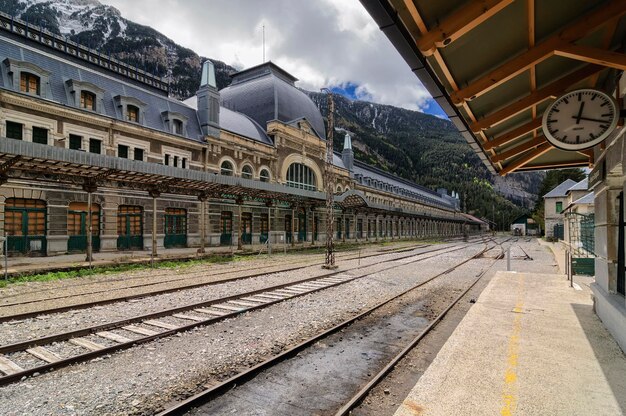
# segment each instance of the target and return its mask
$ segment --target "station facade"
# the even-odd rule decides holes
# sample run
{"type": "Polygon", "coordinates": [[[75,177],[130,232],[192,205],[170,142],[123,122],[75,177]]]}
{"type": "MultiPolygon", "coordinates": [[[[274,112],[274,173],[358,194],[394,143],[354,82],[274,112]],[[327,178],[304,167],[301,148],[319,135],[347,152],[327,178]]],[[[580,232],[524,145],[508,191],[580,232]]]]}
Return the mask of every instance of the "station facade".
{"type": "MultiPolygon", "coordinates": [[[[158,249],[174,247],[237,246],[271,243],[312,244],[325,241],[324,163],[326,148],[326,133],[322,115],[310,98],[295,86],[296,78],[271,62],[233,74],[232,85],[218,92],[212,62],[205,62],[198,94],[183,102],[168,97],[167,84],[159,78],[7,16],[0,16],[0,179],[0,229],[7,238],[8,255],[50,255],[86,251],[90,227],[93,251],[158,249]]],[[[333,166],[336,205],[334,233],[339,240],[367,240],[460,235],[468,228],[478,226],[459,212],[459,200],[444,191],[436,192],[354,160],[350,136],[344,136],[344,152],[335,154],[333,166]]]]}

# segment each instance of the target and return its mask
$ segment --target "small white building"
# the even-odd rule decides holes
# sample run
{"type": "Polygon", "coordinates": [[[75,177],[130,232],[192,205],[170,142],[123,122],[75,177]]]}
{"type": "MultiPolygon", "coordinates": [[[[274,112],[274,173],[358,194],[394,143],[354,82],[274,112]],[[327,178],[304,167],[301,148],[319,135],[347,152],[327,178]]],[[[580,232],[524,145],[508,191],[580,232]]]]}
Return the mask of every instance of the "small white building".
{"type": "Polygon", "coordinates": [[[546,237],[554,237],[563,238],[563,230],[564,224],[562,212],[567,205],[567,191],[578,183],[571,179],[567,179],[543,196],[544,200],[544,209],[545,233],[546,237]]]}

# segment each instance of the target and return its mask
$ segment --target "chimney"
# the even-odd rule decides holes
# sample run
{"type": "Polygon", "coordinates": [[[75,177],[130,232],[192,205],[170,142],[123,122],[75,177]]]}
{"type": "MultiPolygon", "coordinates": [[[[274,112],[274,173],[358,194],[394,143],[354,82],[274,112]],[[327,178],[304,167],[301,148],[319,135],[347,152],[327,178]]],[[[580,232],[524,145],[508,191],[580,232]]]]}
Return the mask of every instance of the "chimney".
{"type": "Polygon", "coordinates": [[[200,88],[197,93],[197,110],[203,134],[214,137],[219,138],[219,129],[220,95],[217,89],[214,65],[209,59],[203,62],[202,70],[201,83],[200,88]]]}
{"type": "Polygon", "coordinates": [[[354,153],[352,148],[351,137],[347,132],[344,139],[344,144],[342,152],[342,160],[346,168],[351,172],[353,172],[354,153]]]}

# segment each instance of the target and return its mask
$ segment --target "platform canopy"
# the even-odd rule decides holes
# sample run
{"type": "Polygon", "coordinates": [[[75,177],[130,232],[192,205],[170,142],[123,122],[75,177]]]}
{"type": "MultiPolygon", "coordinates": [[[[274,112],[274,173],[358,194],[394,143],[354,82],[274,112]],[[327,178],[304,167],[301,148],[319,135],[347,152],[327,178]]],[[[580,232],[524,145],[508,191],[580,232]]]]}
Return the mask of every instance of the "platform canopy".
{"type": "Polygon", "coordinates": [[[325,194],[321,192],[294,188],[275,183],[271,183],[195,170],[186,169],[63,148],[12,139],[0,138],[0,174],[3,179],[32,179],[52,183],[78,185],[88,188],[111,187],[166,193],[237,200],[257,200],[268,203],[288,203],[294,205],[325,204],[325,194]]]}
{"type": "Polygon", "coordinates": [[[626,1],[622,0],[410,0],[360,0],[436,101],[490,170],[501,175],[520,171],[593,165],[592,149],[577,152],[560,150],[551,145],[542,134],[541,123],[544,110],[559,95],[573,89],[587,87],[613,91],[618,77],[626,67],[624,44],[626,1]]]}
{"type": "MultiPolygon", "coordinates": [[[[296,188],[277,183],[271,183],[195,170],[186,169],[98,154],[0,137],[0,185],[10,179],[16,180],[29,179],[50,183],[80,186],[93,193],[99,187],[112,187],[151,192],[155,195],[165,193],[196,196],[200,198],[218,198],[237,201],[256,201],[270,205],[287,204],[293,207],[324,206],[326,202],[326,193],[296,188]]],[[[454,222],[468,222],[451,212],[447,217],[435,217],[419,212],[405,210],[374,203],[361,192],[353,190],[336,197],[335,206],[341,209],[363,209],[370,212],[393,215],[405,215],[414,217],[444,220],[454,222]]]]}

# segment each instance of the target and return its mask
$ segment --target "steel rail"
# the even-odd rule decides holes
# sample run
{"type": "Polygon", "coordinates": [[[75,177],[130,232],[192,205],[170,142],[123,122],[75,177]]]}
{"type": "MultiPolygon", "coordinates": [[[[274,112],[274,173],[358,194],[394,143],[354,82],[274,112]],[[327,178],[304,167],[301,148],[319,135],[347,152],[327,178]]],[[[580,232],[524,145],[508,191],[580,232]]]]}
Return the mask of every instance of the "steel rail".
{"type": "Polygon", "coordinates": [[[363,312],[336,325],[264,361],[228,379],[184,400],[157,414],[157,416],[164,416],[181,415],[193,408],[203,404],[224,393],[233,386],[242,384],[250,380],[263,370],[271,367],[291,357],[320,340],[342,329],[393,301],[422,286],[440,277],[449,273],[464,264],[478,257],[489,249],[486,247],[480,252],[470,257],[442,272],[429,278],[426,280],[417,284],[397,295],[391,297],[383,301],[363,312]]]}
{"type": "MultiPolygon", "coordinates": [[[[258,277],[269,274],[287,272],[293,271],[324,264],[320,262],[285,268],[277,270],[265,271],[208,282],[197,283],[130,295],[113,298],[87,302],[73,305],[69,305],[10,315],[0,316],[0,323],[15,320],[31,318],[40,315],[64,312],[70,310],[86,309],[92,307],[146,297],[176,292],[182,289],[191,289],[199,287],[209,286],[241,280],[258,277]]],[[[109,293],[111,289],[96,291],[88,293],[74,294],[63,297],[49,298],[41,300],[10,304],[0,305],[0,309],[10,307],[76,297],[81,297],[87,295],[94,295],[100,293],[109,293]]],[[[420,244],[407,248],[403,248],[396,251],[391,251],[363,256],[360,258],[368,258],[410,251],[428,246],[429,245],[420,244]]],[[[158,285],[160,284],[198,278],[196,277],[187,277],[180,279],[174,279],[146,284],[141,284],[113,290],[121,290],[158,285]]],[[[355,256],[346,260],[352,260],[358,258],[355,256]]],[[[235,271],[230,271],[222,274],[237,272],[235,271]]]]}
{"type": "MultiPolygon", "coordinates": [[[[124,278],[125,282],[137,280],[138,281],[150,278],[169,275],[171,270],[157,267],[158,272],[153,271],[149,275],[124,278]]],[[[94,282],[83,282],[65,285],[62,289],[77,288],[97,284],[112,282],[119,282],[121,279],[107,279],[94,282]]],[[[357,257],[349,257],[360,250],[361,245],[353,249],[339,250],[338,257],[345,260],[350,260],[357,257]]],[[[214,273],[213,275],[217,275],[254,270],[258,270],[258,267],[238,268],[234,267],[214,273]]],[[[383,254],[386,252],[401,252],[406,251],[415,245],[410,246],[394,247],[377,250],[376,254],[383,254]]],[[[190,258],[164,258],[159,262],[178,261],[183,264],[190,261],[207,259],[208,257],[190,258]]],[[[305,261],[300,261],[295,263],[315,265],[322,264],[312,257],[319,255],[323,255],[323,253],[306,253],[308,248],[303,251],[312,258],[305,261]]],[[[201,273],[198,271],[192,271],[179,274],[179,279],[164,280],[159,282],[172,282],[191,278],[190,276],[201,273]]],[[[18,293],[0,297],[0,301],[25,295],[22,293],[18,293]]],[[[419,243],[417,247],[420,245],[427,246],[431,244],[426,244],[415,239],[401,240],[405,242],[419,243]]],[[[0,307],[11,306],[22,304],[19,301],[12,304],[0,304],[0,307]]],[[[28,293],[29,294],[39,293],[48,291],[48,289],[36,290],[28,293]]],[[[448,238],[441,241],[446,242],[453,242],[459,238],[448,238]]],[[[287,256],[302,254],[302,250],[298,252],[289,252],[287,256]]],[[[133,265],[148,265],[149,263],[136,262],[138,263],[127,263],[133,265]]],[[[322,248],[319,246],[311,246],[312,250],[322,248]]],[[[58,298],[46,298],[42,300],[53,300],[58,298]]],[[[76,267],[71,270],[81,269],[84,267],[76,267]]],[[[241,257],[251,257],[244,253],[241,257]]],[[[100,292],[89,292],[86,294],[98,293],[100,292]]],[[[274,267],[280,266],[277,263],[274,267]]],[[[371,244],[375,246],[376,242],[371,244]]],[[[211,264],[208,260],[206,263],[211,264]]],[[[104,268],[109,267],[105,265],[104,268]]]]}
{"type": "MultiPolygon", "coordinates": [[[[88,335],[96,334],[97,332],[122,328],[127,325],[165,316],[171,316],[179,312],[188,311],[200,308],[206,308],[233,300],[250,297],[313,281],[326,279],[353,270],[363,269],[387,262],[394,262],[408,258],[441,251],[450,247],[446,247],[383,261],[346,270],[336,271],[314,277],[265,288],[245,293],[179,307],[91,327],[7,345],[0,347],[0,354],[22,351],[33,347],[47,345],[54,342],[66,341],[88,335]]],[[[118,344],[93,351],[88,352],[20,371],[0,377],[0,386],[12,383],[37,372],[41,373],[104,355],[158,339],[201,326],[215,323],[250,311],[262,309],[280,302],[302,296],[353,281],[370,275],[372,273],[365,273],[339,282],[288,296],[272,301],[268,301],[253,307],[242,308],[234,312],[183,325],[179,327],[118,344]]],[[[422,257],[406,263],[390,266],[374,272],[378,273],[429,259],[440,254],[422,257]]],[[[446,251],[445,253],[454,252],[472,246],[466,244],[461,247],[446,251]]]]}
{"type": "Polygon", "coordinates": [[[416,347],[419,343],[431,330],[435,328],[438,324],[457,303],[472,289],[493,266],[497,262],[497,258],[490,266],[480,273],[478,277],[457,297],[418,335],[401,351],[389,361],[387,365],[378,373],[358,392],[343,406],[335,414],[335,416],[344,416],[349,414],[367,395],[374,387],[380,383],[406,355],[416,347]]]}

